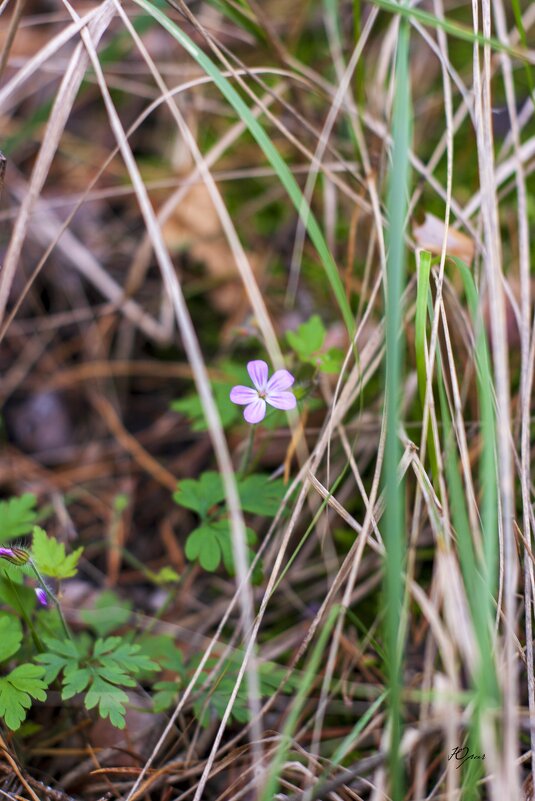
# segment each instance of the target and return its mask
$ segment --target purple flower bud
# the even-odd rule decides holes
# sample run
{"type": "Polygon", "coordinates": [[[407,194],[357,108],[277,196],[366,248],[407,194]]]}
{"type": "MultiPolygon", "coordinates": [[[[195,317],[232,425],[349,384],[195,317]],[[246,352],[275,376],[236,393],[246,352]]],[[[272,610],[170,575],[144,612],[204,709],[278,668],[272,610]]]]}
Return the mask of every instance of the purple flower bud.
{"type": "Polygon", "coordinates": [[[37,598],[37,599],[42,606],[46,606],[48,605],[47,594],[42,588],[36,588],[35,590],[35,594],[37,598]]]}
{"type": "Polygon", "coordinates": [[[18,566],[25,564],[29,560],[30,556],[29,552],[22,548],[16,547],[0,547],[0,558],[4,558],[11,563],[18,566]]]}

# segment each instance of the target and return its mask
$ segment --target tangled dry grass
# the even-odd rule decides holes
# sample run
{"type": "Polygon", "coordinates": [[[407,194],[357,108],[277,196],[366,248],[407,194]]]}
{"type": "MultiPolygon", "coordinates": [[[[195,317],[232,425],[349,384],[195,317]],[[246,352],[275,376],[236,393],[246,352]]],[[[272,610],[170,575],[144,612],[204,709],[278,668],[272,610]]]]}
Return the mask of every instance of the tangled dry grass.
{"type": "Polygon", "coordinates": [[[150,690],[136,686],[123,732],[52,691],[20,734],[3,731],[0,792],[6,797],[66,799],[300,799],[524,799],[533,798],[534,750],[532,396],[535,337],[532,283],[535,143],[533,79],[535,6],[528,2],[431,0],[424,3],[250,0],[178,3],[5,0],[0,6],[0,110],[6,169],[1,203],[0,354],[3,450],[0,454],[0,485],[3,498],[34,491],[46,512],[47,528],[63,541],[86,546],[80,576],[63,584],[62,608],[72,627],[81,626],[80,613],[110,587],[133,604],[135,629],[171,634],[187,657],[199,656],[198,667],[169,713],[151,713],[150,690]],[[338,373],[304,372],[305,399],[280,427],[254,433],[256,466],[285,479],[288,492],[270,528],[258,525],[263,579],[252,581],[236,477],[248,434],[239,422],[224,429],[213,387],[226,365],[258,354],[279,368],[289,356],[286,334],[317,314],[324,320],[327,344],[345,351],[338,373]],[[205,572],[183,554],[192,516],[171,501],[177,480],[219,469],[232,527],[236,576],[205,572]],[[203,726],[194,710],[196,679],[207,660],[238,653],[239,665],[222,714],[203,726]],[[203,432],[170,406],[196,387],[208,425],[203,432]],[[284,669],[280,687],[267,697],[259,689],[261,665],[270,662],[284,669]],[[169,593],[150,578],[169,565],[181,576],[169,593]],[[240,724],[230,713],[244,687],[250,714],[240,724]]]}

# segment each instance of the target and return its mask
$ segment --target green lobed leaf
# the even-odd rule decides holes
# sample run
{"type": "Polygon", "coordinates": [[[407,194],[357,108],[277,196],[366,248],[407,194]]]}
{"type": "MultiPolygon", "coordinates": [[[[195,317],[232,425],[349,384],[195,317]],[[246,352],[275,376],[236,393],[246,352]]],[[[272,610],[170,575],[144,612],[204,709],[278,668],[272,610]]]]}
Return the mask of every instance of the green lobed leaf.
{"type": "Polygon", "coordinates": [[[117,594],[110,590],[101,593],[94,603],[93,609],[80,610],[80,616],[81,620],[92,628],[100,636],[104,636],[124,625],[131,616],[131,612],[132,604],[128,601],[119,598],[117,594]]]}
{"type": "Polygon", "coordinates": [[[79,652],[75,644],[72,640],[64,639],[66,640],[61,640],[49,637],[45,637],[44,642],[51,651],[76,660],[79,660],[79,652]]]}
{"type": "Polygon", "coordinates": [[[22,641],[23,634],[22,630],[22,626],[18,618],[5,612],[0,612],[0,661],[5,661],[15,654],[20,648],[22,641]]]}
{"type": "Polygon", "coordinates": [[[109,718],[110,722],[117,728],[122,729],[125,727],[125,706],[129,701],[128,696],[122,689],[106,681],[97,674],[95,674],[93,680],[84,700],[85,707],[90,710],[98,705],[98,709],[99,713],[102,718],[109,718]]]}
{"type": "Polygon", "coordinates": [[[167,710],[176,703],[178,693],[180,686],[180,682],[174,681],[162,681],[154,683],[153,688],[156,692],[152,695],[153,706],[154,713],[162,712],[167,710]]]}
{"type": "Polygon", "coordinates": [[[313,315],[308,321],[300,325],[296,331],[287,331],[286,338],[290,346],[295,351],[302,361],[309,361],[313,355],[322,348],[325,339],[326,331],[321,319],[318,315],[313,315]]]}
{"type": "Polygon", "coordinates": [[[103,638],[99,638],[95,641],[93,651],[93,655],[96,657],[112,652],[122,641],[121,637],[117,636],[113,636],[111,637],[103,638]]]}
{"type": "Polygon", "coordinates": [[[102,663],[94,667],[94,671],[103,679],[115,685],[130,687],[136,686],[137,682],[126,670],[126,668],[121,668],[116,663],[110,662],[112,663],[102,663]]]}
{"type": "Polygon", "coordinates": [[[221,550],[219,540],[216,532],[212,524],[207,524],[196,529],[188,536],[185,547],[185,554],[190,561],[199,561],[200,566],[209,572],[215,571],[219,565],[221,560],[221,550]]]}
{"type": "Polygon", "coordinates": [[[163,669],[172,671],[180,675],[184,675],[184,661],[182,652],[177,646],[171,636],[165,635],[154,635],[146,634],[141,636],[139,643],[142,652],[159,665],[163,669]]]}
{"type": "Polygon", "coordinates": [[[15,497],[4,501],[0,501],[0,542],[4,542],[22,536],[31,532],[37,518],[37,513],[35,509],[36,499],[35,495],[27,493],[19,497],[15,497]]]}
{"type": "Polygon", "coordinates": [[[67,556],[65,552],[65,546],[53,537],[49,537],[43,529],[34,525],[33,532],[32,556],[40,572],[47,576],[62,579],[74,576],[77,571],[77,564],[83,551],[82,547],[77,549],[67,556]]]}
{"type": "MultiPolygon", "coordinates": [[[[218,567],[222,558],[226,569],[232,576],[235,572],[234,566],[231,532],[229,520],[224,518],[218,520],[210,521],[191,532],[186,542],[185,552],[187,557],[191,562],[197,560],[202,567],[209,572],[214,572],[218,567]]],[[[249,545],[255,544],[257,538],[256,533],[251,528],[246,527],[246,540],[249,545]]],[[[248,552],[249,561],[255,556],[249,547],[248,552]]]]}
{"type": "Polygon", "coordinates": [[[17,667],[6,676],[0,679],[0,715],[10,730],[17,730],[25,719],[27,714],[27,710],[31,707],[32,699],[43,701],[46,699],[47,682],[43,679],[44,669],[36,665],[25,663],[17,667]]]}
{"type": "Polygon", "coordinates": [[[141,671],[151,671],[158,670],[159,666],[144,653],[141,651],[141,645],[122,642],[119,646],[106,655],[100,657],[100,663],[108,667],[113,665],[122,670],[132,673],[137,673],[141,671]]]}
{"type": "Polygon", "coordinates": [[[268,517],[274,517],[277,513],[286,490],[283,480],[269,481],[265,474],[253,474],[238,481],[238,489],[243,511],[268,517]]]}
{"type": "Polygon", "coordinates": [[[160,670],[160,666],[143,650],[141,645],[131,643],[118,636],[108,636],[85,644],[79,641],[78,646],[69,640],[63,641],[48,637],[44,638],[49,651],[38,655],[36,659],[40,662],[47,681],[53,681],[63,670],[63,681],[62,698],[66,700],[81,692],[87,691],[84,702],[87,708],[91,709],[98,705],[99,714],[103,717],[108,717],[114,726],[124,728],[124,705],[128,700],[128,695],[119,687],[134,687],[137,683],[136,675],[144,672],[149,673],[160,670]]]}
{"type": "Polygon", "coordinates": [[[336,374],[340,372],[344,359],[344,354],[341,349],[334,347],[323,353],[322,353],[319,359],[319,368],[321,372],[329,374],[336,374]]]}
{"type": "MultiPolygon", "coordinates": [[[[243,511],[268,517],[276,516],[285,493],[285,486],[282,480],[269,481],[265,474],[253,474],[243,478],[238,478],[238,491],[243,511]]],[[[205,521],[208,516],[209,511],[224,500],[224,494],[223,483],[220,474],[214,471],[205,471],[199,479],[187,479],[180,481],[173,498],[177,504],[194,511],[205,521]]],[[[194,537],[195,544],[191,544],[190,548],[201,551],[201,547],[194,537]]]]}
{"type": "Polygon", "coordinates": [[[61,671],[68,668],[76,669],[78,666],[78,660],[69,658],[56,653],[47,652],[36,655],[35,659],[43,665],[45,672],[45,680],[49,683],[55,680],[61,671]]]}
{"type": "Polygon", "coordinates": [[[222,480],[220,474],[214,471],[205,471],[201,476],[199,480],[191,479],[186,479],[179,482],[177,489],[173,496],[176,503],[184,507],[197,512],[201,518],[205,518],[210,508],[223,500],[225,496],[222,480]]]}
{"type": "Polygon", "coordinates": [[[91,671],[87,668],[81,668],[77,665],[70,663],[64,670],[64,676],[63,687],[61,695],[62,699],[66,700],[85,690],[89,683],[91,678],[91,671]]]}

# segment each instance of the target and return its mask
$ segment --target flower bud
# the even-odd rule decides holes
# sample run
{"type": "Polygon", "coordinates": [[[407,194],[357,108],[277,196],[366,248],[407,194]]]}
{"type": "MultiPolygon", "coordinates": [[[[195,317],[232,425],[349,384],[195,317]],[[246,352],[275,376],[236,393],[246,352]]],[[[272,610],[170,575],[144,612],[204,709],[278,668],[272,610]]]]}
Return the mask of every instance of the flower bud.
{"type": "Polygon", "coordinates": [[[30,555],[28,551],[22,548],[17,547],[0,547],[0,557],[5,559],[16,566],[21,566],[28,562],[30,555]]]}
{"type": "Polygon", "coordinates": [[[42,606],[47,606],[48,604],[47,593],[41,588],[36,588],[35,590],[35,594],[37,598],[37,599],[42,606]]]}

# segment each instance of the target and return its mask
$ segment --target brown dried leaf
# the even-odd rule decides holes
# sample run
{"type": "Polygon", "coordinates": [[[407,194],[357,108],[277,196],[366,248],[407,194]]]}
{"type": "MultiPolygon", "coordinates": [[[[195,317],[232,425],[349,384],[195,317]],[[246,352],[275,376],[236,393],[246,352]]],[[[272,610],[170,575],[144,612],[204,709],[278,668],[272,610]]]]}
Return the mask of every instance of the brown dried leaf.
{"type": "MultiPolygon", "coordinates": [[[[203,263],[216,288],[210,293],[210,299],[215,308],[225,314],[233,314],[241,305],[246,295],[238,278],[234,257],[225,237],[218,215],[206,186],[200,183],[192,186],[185,198],[181,201],[163,227],[164,240],[169,248],[174,251],[187,250],[193,260],[203,263]]],[[[254,273],[258,268],[258,259],[252,254],[248,252],[248,258],[254,273]]]]}
{"type": "MultiPolygon", "coordinates": [[[[441,255],[445,230],[444,221],[430,213],[426,213],[424,221],[421,225],[413,224],[413,235],[418,246],[436,255],[441,255]]],[[[450,226],[448,229],[446,249],[448,255],[458,257],[470,265],[474,257],[475,247],[471,238],[450,226]]]]}

